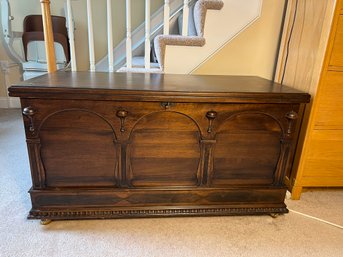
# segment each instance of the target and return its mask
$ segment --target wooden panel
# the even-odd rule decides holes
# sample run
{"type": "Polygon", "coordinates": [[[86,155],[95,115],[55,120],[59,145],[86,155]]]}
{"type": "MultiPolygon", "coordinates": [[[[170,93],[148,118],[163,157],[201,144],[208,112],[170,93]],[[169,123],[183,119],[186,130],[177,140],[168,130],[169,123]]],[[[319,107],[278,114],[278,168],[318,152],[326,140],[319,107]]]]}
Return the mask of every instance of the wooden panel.
{"type": "Polygon", "coordinates": [[[217,142],[215,147],[214,156],[214,169],[212,179],[212,185],[239,184],[272,184],[276,167],[280,153],[280,149],[281,129],[277,122],[267,115],[259,114],[239,114],[223,123],[216,138],[217,142]]]}
{"type": "Polygon", "coordinates": [[[343,177],[343,130],[317,130],[312,133],[311,140],[309,143],[309,148],[307,156],[307,160],[304,169],[304,176],[311,177],[343,177]]]}
{"type": "Polygon", "coordinates": [[[338,25],[335,37],[334,42],[332,53],[329,66],[343,66],[343,15],[340,15],[338,23],[338,25]]]}
{"type": "Polygon", "coordinates": [[[179,76],[120,74],[93,74],[64,72],[46,77],[42,80],[37,78],[40,84],[31,86],[29,81],[25,87],[14,87],[12,92],[26,95],[21,100],[30,159],[33,182],[31,193],[32,207],[29,218],[54,219],[107,218],[164,216],[216,215],[279,213],[287,212],[284,200],[286,189],[283,183],[284,175],[292,164],[293,149],[298,135],[298,126],[302,117],[302,104],[309,100],[309,95],[266,81],[247,77],[179,76]]]}
{"type": "Polygon", "coordinates": [[[304,176],[319,177],[325,176],[330,177],[339,177],[343,176],[343,163],[341,159],[340,161],[342,162],[338,162],[335,160],[323,159],[308,159],[305,168],[304,176]]]}
{"type": "Polygon", "coordinates": [[[343,176],[337,177],[339,176],[333,177],[326,177],[322,175],[321,175],[317,177],[308,177],[304,176],[302,179],[302,186],[305,187],[343,187],[343,176]]]}
{"type": "Polygon", "coordinates": [[[93,207],[101,206],[114,207],[129,207],[154,206],[158,205],[165,206],[192,206],[209,205],[216,206],[225,205],[229,201],[231,205],[239,204],[243,201],[254,204],[259,202],[273,204],[278,204],[283,203],[285,190],[284,188],[258,188],[252,189],[248,188],[234,189],[223,189],[203,190],[199,188],[189,190],[181,189],[170,190],[160,189],[148,190],[150,189],[138,189],[118,190],[108,189],[89,191],[81,189],[77,191],[73,190],[66,190],[62,192],[55,190],[48,190],[44,191],[34,190],[30,192],[34,197],[35,203],[34,207],[38,209],[44,208],[64,206],[71,204],[77,205],[80,207],[94,206],[93,207]]]}
{"type": "Polygon", "coordinates": [[[129,149],[129,157],[130,178],[132,186],[193,186],[197,185],[200,160],[200,144],[199,146],[200,135],[197,127],[193,121],[184,115],[172,112],[159,112],[154,114],[144,117],[135,127],[132,133],[131,142],[129,149]]]}
{"type": "Polygon", "coordinates": [[[121,73],[104,73],[100,72],[92,73],[87,72],[69,73],[64,71],[42,76],[33,79],[20,85],[9,87],[10,96],[15,96],[23,98],[31,97],[50,99],[71,99],[96,100],[103,101],[107,100],[120,101],[154,101],[193,102],[197,103],[201,102],[214,103],[222,102],[233,103],[296,103],[309,102],[310,98],[308,94],[299,91],[259,77],[239,76],[184,75],[176,74],[157,74],[121,73]],[[41,91],[44,87],[44,93],[41,91]]]}
{"type": "Polygon", "coordinates": [[[323,60],[325,54],[328,36],[330,31],[332,18],[332,11],[334,8],[335,0],[289,0],[287,8],[287,14],[284,26],[277,67],[274,81],[281,82],[285,85],[308,92],[313,96],[315,95],[321,71],[323,60]],[[294,27],[293,26],[293,21],[295,13],[297,11],[294,27]]]}
{"type": "Polygon", "coordinates": [[[114,142],[114,134],[110,126],[103,119],[92,113],[81,111],[63,111],[49,117],[42,126],[40,131],[41,145],[41,158],[45,168],[46,178],[46,185],[50,187],[87,186],[87,187],[102,186],[113,186],[116,184],[115,177],[116,167],[117,169],[116,152],[114,142]]]}
{"type": "MultiPolygon", "coordinates": [[[[292,176],[291,185],[295,184],[292,193],[292,199],[299,199],[301,193],[302,187],[307,186],[311,187],[318,186],[338,186],[342,180],[341,156],[342,152],[339,144],[342,144],[342,134],[333,135],[343,128],[342,109],[343,111],[341,98],[342,94],[342,74],[343,69],[342,50],[342,23],[341,8],[343,1],[327,1],[338,5],[332,5],[328,4],[327,13],[324,23],[323,31],[319,35],[322,43],[328,39],[328,44],[323,44],[325,52],[325,56],[320,56],[317,58],[318,62],[323,64],[319,83],[314,83],[320,85],[313,91],[314,97],[314,102],[309,119],[308,126],[306,126],[307,115],[305,115],[303,129],[299,142],[302,142],[302,134],[305,137],[304,146],[299,144],[297,155],[299,158],[299,166],[298,171],[296,168],[298,160],[296,159],[292,176]],[[325,27],[329,28],[329,35],[326,31],[325,27]]],[[[292,50],[303,58],[305,52],[307,52],[306,46],[301,46],[292,50]]],[[[306,71],[299,75],[306,78],[311,76],[311,69],[306,67],[306,71]]],[[[308,14],[313,15],[310,11],[308,14]]],[[[288,65],[295,65],[291,63],[288,65]]]]}
{"type": "Polygon", "coordinates": [[[343,129],[343,103],[342,99],[343,93],[343,73],[337,72],[328,72],[326,76],[325,80],[321,86],[320,91],[320,98],[315,110],[318,113],[315,117],[315,129],[323,128],[330,129],[343,129]]]}

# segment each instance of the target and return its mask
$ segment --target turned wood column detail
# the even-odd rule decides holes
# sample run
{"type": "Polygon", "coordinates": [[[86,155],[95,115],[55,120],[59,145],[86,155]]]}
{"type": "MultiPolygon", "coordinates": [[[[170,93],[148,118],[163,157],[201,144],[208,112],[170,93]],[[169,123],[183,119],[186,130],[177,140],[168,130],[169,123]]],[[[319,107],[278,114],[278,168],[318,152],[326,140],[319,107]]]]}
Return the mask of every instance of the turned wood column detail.
{"type": "Polygon", "coordinates": [[[32,107],[25,107],[22,112],[22,113],[25,117],[29,119],[29,132],[34,136],[36,132],[36,129],[34,123],[34,116],[36,112],[35,111],[32,107]]]}
{"type": "Polygon", "coordinates": [[[120,132],[123,132],[121,133],[125,132],[125,120],[128,115],[128,111],[124,110],[118,110],[116,114],[116,115],[120,120],[121,124],[120,125],[120,132]]]}
{"type": "Polygon", "coordinates": [[[200,183],[200,186],[204,186],[207,187],[211,186],[211,182],[213,174],[213,149],[216,143],[216,140],[212,138],[214,137],[213,132],[214,132],[213,125],[214,120],[218,117],[218,113],[212,110],[207,112],[205,116],[208,120],[208,124],[207,131],[209,138],[205,139],[203,139],[199,142],[201,143],[202,154],[201,158],[202,162],[202,171],[200,183]]]}
{"type": "Polygon", "coordinates": [[[23,108],[22,114],[25,117],[23,118],[28,120],[28,125],[26,125],[27,143],[28,151],[30,163],[30,167],[32,179],[33,189],[43,189],[46,185],[46,177],[44,167],[42,163],[41,157],[40,155],[41,143],[39,138],[37,138],[37,129],[34,118],[36,111],[33,107],[30,106],[23,108]]]}
{"type": "Polygon", "coordinates": [[[201,141],[200,140],[202,152],[201,156],[202,164],[202,172],[199,178],[199,185],[202,186],[210,186],[213,174],[213,150],[215,143],[216,145],[216,140],[208,139],[203,139],[201,141]]]}
{"type": "Polygon", "coordinates": [[[46,177],[44,167],[42,163],[40,154],[41,144],[40,139],[36,138],[34,139],[27,139],[27,144],[30,163],[31,176],[32,176],[33,189],[41,189],[45,187],[46,187],[46,177]]]}
{"type": "Polygon", "coordinates": [[[281,148],[280,157],[274,180],[274,184],[277,185],[283,185],[284,182],[283,179],[287,170],[289,166],[289,160],[291,153],[292,144],[294,131],[295,129],[296,121],[298,118],[298,114],[294,111],[293,110],[284,115],[287,120],[287,127],[280,141],[281,143],[281,148]]]}
{"type": "Polygon", "coordinates": [[[43,24],[44,36],[46,55],[47,59],[48,71],[50,73],[57,71],[56,62],[54,44],[54,38],[52,24],[50,8],[50,0],[40,0],[42,13],[43,24]]]}
{"type": "Polygon", "coordinates": [[[215,120],[217,116],[217,112],[213,111],[208,111],[206,114],[206,116],[209,122],[207,131],[208,133],[212,133],[213,129],[213,124],[214,118],[215,120]]]}

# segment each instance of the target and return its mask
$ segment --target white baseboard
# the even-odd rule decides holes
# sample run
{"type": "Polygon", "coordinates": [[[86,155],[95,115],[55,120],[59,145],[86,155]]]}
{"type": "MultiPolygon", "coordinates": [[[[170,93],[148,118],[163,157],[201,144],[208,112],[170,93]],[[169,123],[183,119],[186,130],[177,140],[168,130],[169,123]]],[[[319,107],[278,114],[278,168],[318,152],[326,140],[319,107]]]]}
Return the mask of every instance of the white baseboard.
{"type": "Polygon", "coordinates": [[[20,108],[20,100],[19,98],[9,97],[0,97],[0,108],[20,108]]]}

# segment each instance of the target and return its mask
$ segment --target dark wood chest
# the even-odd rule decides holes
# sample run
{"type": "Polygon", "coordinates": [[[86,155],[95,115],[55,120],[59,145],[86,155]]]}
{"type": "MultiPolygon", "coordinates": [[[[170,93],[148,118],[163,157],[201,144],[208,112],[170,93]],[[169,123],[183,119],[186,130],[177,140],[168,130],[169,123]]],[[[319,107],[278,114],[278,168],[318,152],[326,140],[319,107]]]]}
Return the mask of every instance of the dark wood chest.
{"type": "Polygon", "coordinates": [[[40,77],[9,88],[11,96],[20,96],[27,141],[33,186],[30,191],[33,206],[28,218],[47,219],[69,219],[174,216],[218,215],[281,213],[287,212],[284,200],[286,189],[284,182],[290,171],[305,103],[309,101],[309,95],[257,77],[207,76],[113,73],[60,72],[40,77]]]}

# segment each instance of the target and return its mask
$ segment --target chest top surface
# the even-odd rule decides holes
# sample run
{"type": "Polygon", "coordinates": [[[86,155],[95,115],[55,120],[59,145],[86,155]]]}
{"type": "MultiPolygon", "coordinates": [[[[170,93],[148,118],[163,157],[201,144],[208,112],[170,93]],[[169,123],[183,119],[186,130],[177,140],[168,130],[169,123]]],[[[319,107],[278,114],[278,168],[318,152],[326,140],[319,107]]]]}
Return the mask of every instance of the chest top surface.
{"type": "Polygon", "coordinates": [[[208,102],[271,102],[280,103],[287,102],[302,103],[309,102],[310,95],[300,91],[259,77],[243,76],[186,75],[166,74],[113,73],[87,72],[61,72],[52,73],[13,85],[9,88],[10,96],[15,96],[25,98],[52,98],[102,100],[123,100],[146,101],[173,100],[185,102],[187,101],[208,102]]]}

